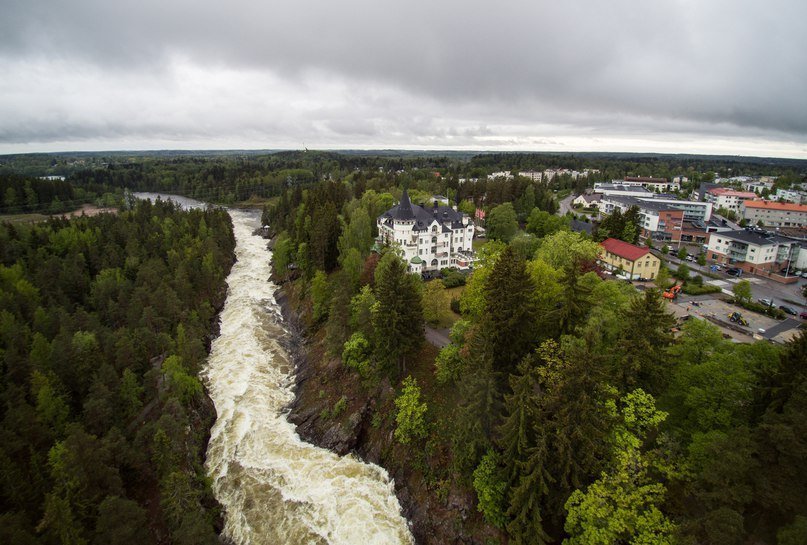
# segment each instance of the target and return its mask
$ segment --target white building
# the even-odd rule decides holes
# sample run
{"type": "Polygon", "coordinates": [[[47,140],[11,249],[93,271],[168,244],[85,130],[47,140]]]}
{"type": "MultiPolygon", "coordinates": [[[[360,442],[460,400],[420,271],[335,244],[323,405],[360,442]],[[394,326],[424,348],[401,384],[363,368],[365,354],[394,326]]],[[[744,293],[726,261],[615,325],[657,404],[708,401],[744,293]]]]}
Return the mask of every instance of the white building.
{"type": "Polygon", "coordinates": [[[745,230],[737,230],[728,232],[716,233],[710,237],[708,245],[707,258],[720,263],[731,264],[751,273],[775,273],[788,266],[793,269],[799,268],[805,262],[806,252],[802,252],[799,242],[779,236],[765,236],[756,232],[745,230]]]}
{"type": "Polygon", "coordinates": [[[713,204],[717,208],[724,208],[739,214],[741,213],[741,206],[744,201],[756,199],[757,195],[752,192],[745,192],[724,188],[713,188],[705,192],[705,201],[713,204]]]}
{"type": "Polygon", "coordinates": [[[638,185],[644,187],[649,190],[655,192],[661,192],[676,191],[680,190],[680,181],[672,180],[674,181],[669,181],[665,178],[639,177],[625,177],[624,180],[614,180],[614,183],[617,183],[625,185],[638,185]]]}
{"type": "Polygon", "coordinates": [[[623,196],[638,197],[653,198],[653,192],[643,187],[639,184],[627,185],[620,183],[612,183],[596,182],[594,185],[593,192],[601,194],[605,196],[623,196]]]}
{"type": "Polygon", "coordinates": [[[400,203],[378,217],[377,222],[380,241],[397,248],[413,273],[438,270],[449,267],[467,269],[473,264],[472,243],[474,227],[468,216],[446,206],[439,206],[436,201],[430,210],[412,204],[405,189],[400,203]]]}
{"type": "Polygon", "coordinates": [[[494,172],[488,175],[487,178],[489,180],[493,180],[498,178],[502,178],[506,180],[510,180],[515,179],[511,171],[500,171],[498,172],[494,172]]]}
{"type": "Polygon", "coordinates": [[[773,182],[767,182],[758,180],[754,180],[742,184],[743,190],[753,192],[757,194],[761,194],[763,190],[768,189],[766,190],[771,191],[773,186],[773,182]]]}
{"type": "Polygon", "coordinates": [[[804,191],[789,189],[778,189],[775,194],[774,198],[777,200],[782,200],[793,203],[797,204],[801,204],[807,201],[807,195],[804,191]]]}

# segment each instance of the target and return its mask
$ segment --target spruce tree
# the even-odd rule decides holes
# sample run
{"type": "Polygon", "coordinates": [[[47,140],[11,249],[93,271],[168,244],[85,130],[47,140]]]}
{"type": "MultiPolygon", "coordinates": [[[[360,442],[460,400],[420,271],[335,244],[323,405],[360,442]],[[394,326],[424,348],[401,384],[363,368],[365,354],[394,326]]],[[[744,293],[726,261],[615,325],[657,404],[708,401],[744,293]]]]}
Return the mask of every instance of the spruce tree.
{"type": "Polygon", "coordinates": [[[524,261],[518,258],[509,246],[502,253],[491,271],[484,288],[484,294],[487,313],[484,318],[484,326],[487,330],[487,337],[490,342],[496,371],[506,374],[515,371],[517,363],[533,349],[536,339],[537,307],[535,295],[535,286],[526,269],[524,261]]]}
{"type": "Polygon", "coordinates": [[[658,290],[650,289],[634,299],[625,314],[623,330],[617,345],[619,353],[615,359],[618,384],[624,392],[640,387],[654,395],[659,395],[667,381],[670,369],[667,368],[665,350],[674,340],[671,330],[675,323],[672,315],[666,311],[665,304],[658,290]]]}
{"type": "Polygon", "coordinates": [[[406,359],[415,354],[420,347],[424,334],[424,325],[422,311],[419,280],[416,276],[408,273],[406,265],[394,252],[388,252],[382,258],[375,272],[375,288],[377,303],[372,312],[375,337],[375,350],[378,361],[388,370],[395,370],[393,375],[397,378],[405,373],[406,359]]]}

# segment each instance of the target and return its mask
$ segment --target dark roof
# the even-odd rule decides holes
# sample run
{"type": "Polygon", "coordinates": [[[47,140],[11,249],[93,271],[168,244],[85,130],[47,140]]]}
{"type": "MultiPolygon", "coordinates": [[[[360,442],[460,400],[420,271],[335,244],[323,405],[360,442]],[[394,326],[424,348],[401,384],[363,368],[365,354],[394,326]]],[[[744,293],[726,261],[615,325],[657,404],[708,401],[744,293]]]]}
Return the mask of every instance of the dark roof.
{"type": "Polygon", "coordinates": [[[389,214],[393,219],[402,220],[410,220],[415,219],[413,208],[406,189],[404,189],[401,200],[398,205],[390,209],[386,214],[389,214]]]}
{"type": "Polygon", "coordinates": [[[462,223],[463,214],[448,206],[435,206],[431,208],[425,208],[411,203],[407,191],[403,191],[401,202],[381,215],[382,219],[388,222],[396,220],[403,221],[414,221],[413,231],[425,231],[432,222],[436,220],[441,224],[443,232],[448,232],[452,229],[459,229],[465,227],[462,223]]]}
{"type": "Polygon", "coordinates": [[[593,233],[594,226],[593,224],[577,220],[571,220],[570,227],[573,232],[584,232],[590,235],[593,233]]]}
{"type": "Polygon", "coordinates": [[[600,243],[604,248],[611,253],[629,260],[630,261],[634,261],[649,253],[649,248],[641,248],[620,240],[612,238],[609,238],[600,243]]]}
{"type": "Polygon", "coordinates": [[[781,242],[791,242],[780,237],[774,236],[766,237],[759,233],[746,230],[736,230],[718,233],[717,236],[728,238],[749,244],[762,245],[769,245],[781,242]]]}

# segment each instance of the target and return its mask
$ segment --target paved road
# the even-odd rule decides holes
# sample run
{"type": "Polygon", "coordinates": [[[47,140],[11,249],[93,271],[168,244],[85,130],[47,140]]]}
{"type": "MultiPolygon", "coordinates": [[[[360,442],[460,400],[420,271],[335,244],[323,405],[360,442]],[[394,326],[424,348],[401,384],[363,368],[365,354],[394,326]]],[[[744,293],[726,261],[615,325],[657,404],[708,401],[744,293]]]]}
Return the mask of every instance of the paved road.
{"type": "MultiPolygon", "coordinates": [[[[802,286],[807,282],[804,278],[793,284],[782,284],[768,278],[747,274],[739,278],[726,275],[725,266],[723,271],[716,273],[721,281],[718,285],[730,291],[739,280],[748,280],[751,285],[753,301],[763,298],[767,298],[773,300],[775,306],[784,305],[790,306],[800,312],[807,309],[807,303],[801,294],[802,286]]],[[[663,256],[658,252],[654,252],[675,268],[682,262],[673,254],[678,248],[672,248],[669,255],[663,256]]],[[[697,274],[702,274],[709,271],[709,266],[700,266],[694,262],[686,262],[691,271],[697,274]]],[[[709,277],[704,276],[704,282],[713,283],[709,277]]]]}
{"type": "Polygon", "coordinates": [[[765,332],[761,335],[767,339],[772,339],[781,333],[789,330],[798,328],[801,324],[799,320],[791,318],[789,318],[765,330],[765,332]]]}
{"type": "Polygon", "coordinates": [[[427,341],[431,344],[439,348],[442,348],[448,345],[450,342],[448,335],[449,330],[445,329],[436,329],[426,325],[425,330],[425,336],[427,341]]]}
{"type": "Polygon", "coordinates": [[[563,216],[568,212],[571,212],[572,208],[571,207],[572,202],[576,196],[573,193],[559,202],[559,208],[557,212],[558,215],[563,216]]]}

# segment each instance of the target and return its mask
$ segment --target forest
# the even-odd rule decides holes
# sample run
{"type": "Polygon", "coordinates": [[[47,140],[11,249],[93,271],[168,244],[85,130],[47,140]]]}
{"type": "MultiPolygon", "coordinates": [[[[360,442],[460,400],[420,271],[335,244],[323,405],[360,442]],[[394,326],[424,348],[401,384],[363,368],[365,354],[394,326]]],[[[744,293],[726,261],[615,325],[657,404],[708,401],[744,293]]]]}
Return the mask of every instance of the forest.
{"type": "MultiPolygon", "coordinates": [[[[339,387],[334,394],[319,390],[326,407],[321,416],[335,423],[349,419],[344,407],[356,403],[343,392],[358,392],[374,409],[371,428],[389,429],[395,438],[380,457],[383,463],[413,466],[430,491],[429,502],[445,505],[451,490],[461,487],[473,495],[487,527],[477,542],[604,544],[624,543],[738,545],[751,542],[784,545],[807,543],[807,375],[807,337],[803,334],[784,348],[767,342],[735,345],[710,323],[695,319],[676,324],[657,289],[638,290],[623,282],[602,279],[596,268],[597,243],[583,234],[571,232],[566,221],[551,215],[554,204],[535,197],[541,189],[525,180],[495,181],[486,195],[508,228],[489,231],[492,240],[478,249],[479,261],[458,299],[452,301],[450,343],[432,358],[425,349],[424,324],[445,315],[449,296],[441,280],[425,282],[410,273],[393,248],[374,246],[375,218],[400,198],[401,187],[381,187],[355,176],[348,180],[288,189],[263,213],[275,236],[273,260],[276,278],[294,295],[323,359],[339,361],[356,388],[339,387]],[[394,404],[384,403],[384,391],[391,385],[395,392],[394,404]]],[[[461,188],[459,208],[475,205],[473,191],[461,188]]],[[[427,180],[410,185],[410,193],[427,190],[427,180]]],[[[630,221],[617,227],[635,237],[630,221]]]]}
{"type": "Polygon", "coordinates": [[[118,197],[121,213],[0,228],[0,357],[2,361],[0,420],[0,540],[11,543],[214,543],[222,521],[201,464],[214,413],[198,379],[233,256],[234,241],[227,213],[214,209],[184,212],[167,203],[126,205],[124,190],[170,191],[210,202],[233,203],[256,197],[269,202],[262,217],[272,232],[275,279],[294,295],[318,354],[350,377],[336,392],[321,390],[322,418],[335,424],[351,418],[346,406],[367,402],[370,434],[387,438],[381,462],[410,468],[428,491],[428,505],[447,507],[458,489],[472,498],[477,516],[452,519],[456,529],[473,529],[476,542],[618,544],[795,545],[807,542],[807,384],[804,372],[807,344],[804,333],[788,346],[730,343],[707,321],[674,322],[657,290],[639,292],[625,283],[603,280],[596,267],[597,240],[607,236],[637,240],[635,212],[603,223],[592,238],[571,231],[569,219],[556,216],[558,194],[568,194],[612,177],[688,175],[691,188],[714,177],[741,174],[779,175],[784,185],[804,180],[804,162],[727,158],[615,155],[334,153],[334,152],[114,154],[82,157],[19,156],[0,160],[3,212],[52,211],[109,193],[118,197]],[[488,240],[475,248],[479,259],[472,275],[445,270],[443,279],[426,282],[410,273],[393,249],[375,245],[376,218],[400,199],[404,187],[415,204],[429,204],[432,195],[444,195],[464,213],[487,212],[488,240]],[[591,168],[601,171],[585,179],[560,176],[543,185],[522,177],[487,179],[496,170],[591,168]],[[425,324],[451,326],[450,343],[437,353],[423,340],[425,324]],[[66,173],[66,182],[34,177],[66,173]]]}
{"type": "Polygon", "coordinates": [[[0,542],[18,544],[37,543],[48,544],[217,543],[222,520],[203,468],[207,437],[216,414],[197,377],[212,335],[216,313],[224,303],[226,276],[233,262],[234,239],[229,215],[221,209],[183,211],[169,202],[141,202],[119,213],[17,226],[0,224],[0,466],[0,542]]]}

